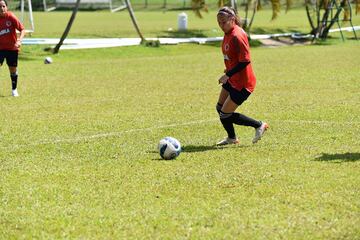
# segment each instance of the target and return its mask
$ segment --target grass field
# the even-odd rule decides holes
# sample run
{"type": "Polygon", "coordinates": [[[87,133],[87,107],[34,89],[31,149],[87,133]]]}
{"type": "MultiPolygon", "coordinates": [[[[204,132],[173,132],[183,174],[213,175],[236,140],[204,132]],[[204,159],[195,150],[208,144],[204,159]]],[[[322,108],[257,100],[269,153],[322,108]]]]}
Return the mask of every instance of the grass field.
{"type": "MultiPolygon", "coordinates": [[[[46,66],[42,62],[46,54],[38,47],[24,46],[20,61],[19,99],[10,96],[10,80],[6,69],[2,68],[0,75],[0,239],[360,239],[360,129],[360,85],[359,78],[360,44],[350,40],[329,45],[303,46],[276,48],[252,48],[253,65],[258,81],[256,91],[238,111],[268,122],[271,128],[257,145],[250,144],[254,133],[250,128],[236,127],[241,145],[221,148],[214,147],[214,143],[224,137],[225,133],[219,122],[215,107],[219,90],[217,80],[224,69],[219,46],[195,45],[162,46],[158,48],[130,47],[90,50],[64,51],[53,57],[54,63],[46,66]],[[166,136],[173,136],[180,140],[184,150],[177,159],[172,161],[161,160],[156,150],[157,141],[166,136]]],[[[89,33],[78,34],[86,37],[89,33]]]]}

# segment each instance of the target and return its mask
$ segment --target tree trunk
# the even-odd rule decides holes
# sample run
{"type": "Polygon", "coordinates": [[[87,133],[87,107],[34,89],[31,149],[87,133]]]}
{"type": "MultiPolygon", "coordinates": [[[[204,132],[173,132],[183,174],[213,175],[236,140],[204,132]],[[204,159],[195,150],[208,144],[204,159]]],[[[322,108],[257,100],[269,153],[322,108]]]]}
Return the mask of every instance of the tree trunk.
{"type": "Polygon", "coordinates": [[[80,0],[77,0],[71,16],[66,28],[59,42],[53,50],[53,53],[56,54],[60,51],[59,50],[67,36],[71,28],[74,21],[79,8],[80,2],[80,0]]]}
{"type": "MultiPolygon", "coordinates": [[[[341,4],[340,2],[340,7],[337,8],[337,10],[335,14],[332,18],[330,22],[323,30],[320,36],[320,38],[325,39],[327,38],[329,31],[335,22],[339,21],[339,16],[345,5],[345,0],[342,0],[341,4]]],[[[331,3],[334,4],[336,3],[331,3]]],[[[331,6],[332,8],[332,5],[331,6]]]]}
{"type": "Polygon", "coordinates": [[[255,0],[254,5],[252,16],[250,22],[248,23],[247,30],[250,37],[250,31],[252,24],[254,20],[255,15],[257,11],[258,4],[260,0],[255,0]]]}
{"type": "Polygon", "coordinates": [[[128,10],[134,26],[140,38],[141,38],[141,42],[144,42],[145,40],[145,39],[141,33],[136,20],[132,7],[129,0],[125,0],[126,5],[128,10]]]}

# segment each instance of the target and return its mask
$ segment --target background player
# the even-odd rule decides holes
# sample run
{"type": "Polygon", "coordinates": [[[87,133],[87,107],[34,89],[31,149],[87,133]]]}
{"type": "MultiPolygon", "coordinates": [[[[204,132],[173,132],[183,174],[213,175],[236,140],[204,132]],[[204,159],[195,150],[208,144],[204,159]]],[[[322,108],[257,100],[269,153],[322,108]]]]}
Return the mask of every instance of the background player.
{"type": "Polygon", "coordinates": [[[21,44],[22,40],[25,35],[25,30],[23,25],[13,13],[8,10],[7,4],[6,0],[0,0],[0,65],[1,67],[5,59],[7,64],[9,68],[10,76],[12,83],[12,94],[15,98],[19,96],[17,89],[18,74],[17,72],[18,58],[18,54],[21,44]],[[16,29],[20,32],[18,38],[17,36],[16,29]]]}

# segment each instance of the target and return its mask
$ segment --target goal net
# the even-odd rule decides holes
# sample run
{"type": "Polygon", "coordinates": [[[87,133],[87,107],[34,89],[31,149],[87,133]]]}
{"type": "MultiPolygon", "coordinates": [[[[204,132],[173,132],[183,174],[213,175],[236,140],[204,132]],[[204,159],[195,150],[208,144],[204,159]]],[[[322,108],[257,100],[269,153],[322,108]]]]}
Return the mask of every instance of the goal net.
{"type": "Polygon", "coordinates": [[[27,33],[31,34],[35,30],[34,21],[33,17],[32,4],[31,0],[19,0],[17,1],[9,1],[8,4],[8,10],[14,13],[23,24],[27,33]]]}
{"type": "MultiPolygon", "coordinates": [[[[90,10],[105,9],[110,9],[111,12],[115,12],[126,8],[125,3],[121,0],[81,0],[79,8],[82,9],[90,10]]],[[[43,2],[43,7],[44,11],[51,11],[57,9],[57,10],[62,9],[72,9],[76,4],[76,0],[42,0],[43,2]]]]}

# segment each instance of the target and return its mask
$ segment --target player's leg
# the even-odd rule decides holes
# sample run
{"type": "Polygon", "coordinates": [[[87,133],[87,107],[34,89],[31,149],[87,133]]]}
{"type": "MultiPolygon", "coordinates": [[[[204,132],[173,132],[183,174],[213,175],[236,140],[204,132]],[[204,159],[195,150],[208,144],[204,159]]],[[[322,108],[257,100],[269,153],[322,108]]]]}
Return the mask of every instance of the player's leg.
{"type": "MultiPolygon", "coordinates": [[[[243,114],[235,112],[238,106],[239,106],[252,94],[245,89],[239,90],[235,89],[230,86],[227,86],[229,91],[230,96],[228,100],[224,104],[221,110],[223,114],[224,118],[223,122],[227,122],[227,124],[234,124],[253,127],[255,130],[255,135],[253,139],[253,144],[260,140],[262,136],[268,128],[268,124],[254,119],[247,116],[243,114]]],[[[236,140],[236,137],[232,138],[236,140]]]]}
{"type": "Polygon", "coordinates": [[[220,114],[220,111],[224,103],[228,97],[229,96],[229,92],[223,88],[222,88],[219,95],[218,101],[216,107],[216,111],[217,109],[218,114],[220,114]]]}
{"type": "MultiPolygon", "coordinates": [[[[267,123],[256,120],[245,115],[240,113],[234,112],[231,117],[232,120],[234,124],[253,127],[255,130],[255,135],[252,141],[254,143],[261,139],[262,136],[268,128],[269,127],[267,123]]],[[[232,98],[236,104],[240,105],[252,94],[244,88],[245,89],[243,89],[239,91],[235,89],[235,90],[231,91],[231,94],[230,94],[232,98]]]]}
{"type": "Polygon", "coordinates": [[[4,51],[2,50],[0,50],[0,67],[2,67],[5,57],[4,55],[4,51]]]}
{"type": "Polygon", "coordinates": [[[255,130],[255,135],[252,141],[254,143],[258,142],[261,138],[265,132],[269,127],[269,125],[265,122],[259,121],[251,118],[242,114],[238,113],[233,113],[233,119],[234,123],[238,125],[249,126],[253,127],[255,130]]]}
{"type": "Polygon", "coordinates": [[[9,67],[11,81],[12,83],[12,94],[14,97],[18,97],[19,95],[17,89],[18,75],[17,71],[17,67],[9,67]]]}
{"type": "Polygon", "coordinates": [[[18,76],[17,68],[18,60],[18,52],[16,51],[9,51],[8,55],[6,58],[7,64],[9,68],[10,76],[12,84],[12,94],[14,97],[18,97],[19,95],[17,90],[18,76]]]}
{"type": "Polygon", "coordinates": [[[221,141],[217,143],[218,146],[223,145],[238,143],[239,142],[236,136],[233,124],[230,120],[229,122],[229,116],[230,118],[232,112],[237,108],[237,105],[232,102],[229,92],[223,87],[220,93],[218,102],[216,108],[219,114],[220,120],[222,124],[228,135],[228,137],[221,141]]]}
{"type": "Polygon", "coordinates": [[[265,132],[269,127],[269,126],[267,123],[260,121],[254,119],[240,113],[234,112],[232,116],[233,120],[234,123],[238,125],[249,126],[254,128],[255,130],[255,135],[252,141],[254,143],[258,142],[261,138],[265,132]]]}

